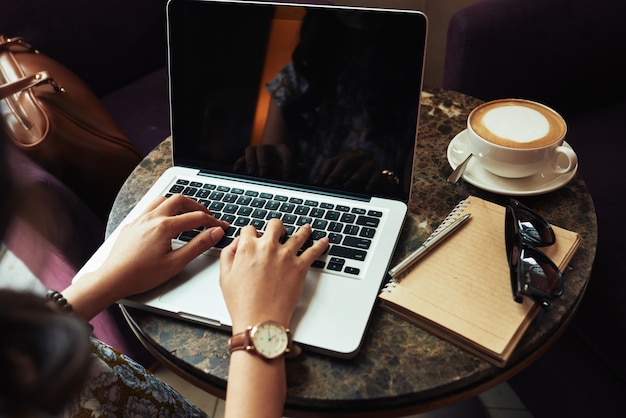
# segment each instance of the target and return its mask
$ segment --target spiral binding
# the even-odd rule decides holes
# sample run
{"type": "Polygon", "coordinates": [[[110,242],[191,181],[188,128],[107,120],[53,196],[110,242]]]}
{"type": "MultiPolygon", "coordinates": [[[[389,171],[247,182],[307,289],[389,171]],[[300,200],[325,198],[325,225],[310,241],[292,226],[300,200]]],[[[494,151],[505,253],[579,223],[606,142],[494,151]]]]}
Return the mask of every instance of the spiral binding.
{"type": "MultiPolygon", "coordinates": [[[[460,201],[444,219],[440,224],[431,234],[424,242],[424,245],[432,240],[443,230],[449,225],[458,220],[464,211],[469,205],[471,202],[465,199],[460,201]]],[[[392,292],[393,289],[397,287],[397,283],[401,280],[397,279],[390,279],[384,286],[381,291],[384,292],[392,292]]]]}
{"type": "Polygon", "coordinates": [[[444,229],[449,225],[456,221],[461,216],[463,212],[469,205],[470,201],[464,199],[460,201],[444,219],[441,223],[425,241],[424,244],[428,243],[433,239],[444,229]]]}

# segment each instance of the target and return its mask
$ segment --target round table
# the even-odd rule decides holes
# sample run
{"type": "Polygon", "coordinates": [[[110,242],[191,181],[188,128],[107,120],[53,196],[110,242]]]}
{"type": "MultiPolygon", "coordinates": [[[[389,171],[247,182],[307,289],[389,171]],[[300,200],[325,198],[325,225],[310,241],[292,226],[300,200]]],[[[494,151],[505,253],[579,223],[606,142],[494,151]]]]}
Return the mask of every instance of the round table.
{"type": "MultiPolygon", "coordinates": [[[[583,296],[590,275],[597,242],[597,225],[593,201],[583,180],[577,174],[565,187],[552,192],[523,199],[524,203],[543,214],[552,223],[578,232],[583,240],[565,273],[566,281],[565,294],[555,302],[550,312],[540,312],[528,329],[505,368],[499,368],[377,307],[373,314],[362,349],[355,358],[347,360],[306,352],[287,362],[287,397],[285,415],[293,416],[403,416],[433,409],[467,399],[508,379],[529,365],[556,340],[572,318],[583,296]]],[[[396,262],[423,242],[457,202],[471,194],[505,205],[508,197],[486,192],[461,181],[455,184],[445,181],[451,171],[446,155],[446,149],[451,139],[464,128],[468,112],[481,101],[456,92],[433,89],[423,93],[411,199],[409,203],[409,214],[392,262],[396,262]]],[[[229,363],[227,344],[229,333],[136,309],[122,307],[123,313],[145,346],[178,373],[213,394],[224,397],[229,363]]],[[[171,140],[167,139],[144,159],[124,184],[112,209],[107,227],[108,236],[164,170],[171,166],[171,140]]]]}

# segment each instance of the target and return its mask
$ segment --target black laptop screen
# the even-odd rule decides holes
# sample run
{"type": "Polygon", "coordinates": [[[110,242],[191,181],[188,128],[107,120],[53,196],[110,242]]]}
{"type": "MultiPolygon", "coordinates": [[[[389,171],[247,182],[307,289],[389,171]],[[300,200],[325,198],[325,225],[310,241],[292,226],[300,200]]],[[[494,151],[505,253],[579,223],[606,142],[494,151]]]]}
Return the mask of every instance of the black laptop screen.
{"type": "Polygon", "coordinates": [[[311,189],[333,193],[391,197],[407,200],[414,152],[426,33],[426,20],[422,13],[340,8],[187,0],[172,0],[169,5],[168,20],[171,114],[175,164],[202,169],[208,173],[234,175],[248,181],[269,180],[283,186],[311,189]]]}

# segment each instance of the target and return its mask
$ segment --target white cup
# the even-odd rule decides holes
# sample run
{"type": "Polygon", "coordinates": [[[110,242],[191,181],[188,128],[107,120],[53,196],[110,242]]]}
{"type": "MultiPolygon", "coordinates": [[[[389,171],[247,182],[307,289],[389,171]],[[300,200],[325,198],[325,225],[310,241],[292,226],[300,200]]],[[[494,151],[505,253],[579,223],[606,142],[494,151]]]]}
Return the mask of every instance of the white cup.
{"type": "Polygon", "coordinates": [[[522,178],[541,173],[551,173],[564,174],[576,169],[578,162],[577,156],[573,150],[563,144],[567,128],[566,122],[556,111],[542,104],[522,99],[500,99],[481,104],[471,111],[467,121],[467,134],[469,139],[470,151],[483,168],[496,175],[508,178],[522,178]]]}

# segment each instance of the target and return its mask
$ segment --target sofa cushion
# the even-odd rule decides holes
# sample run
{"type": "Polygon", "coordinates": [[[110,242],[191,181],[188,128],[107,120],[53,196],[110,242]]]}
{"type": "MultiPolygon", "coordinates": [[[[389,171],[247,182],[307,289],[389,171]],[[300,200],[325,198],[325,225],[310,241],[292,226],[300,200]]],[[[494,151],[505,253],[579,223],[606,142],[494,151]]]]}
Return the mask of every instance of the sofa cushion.
{"type": "MultiPolygon", "coordinates": [[[[88,209],[76,195],[53,176],[48,173],[17,150],[9,148],[9,160],[12,178],[15,185],[14,205],[16,212],[11,221],[3,241],[7,247],[46,288],[61,291],[70,285],[77,271],[103,241],[103,226],[96,216],[88,209]]],[[[94,317],[91,322],[96,336],[146,365],[152,365],[153,359],[139,342],[123,318],[118,307],[114,306],[94,317]]],[[[29,280],[28,276],[10,277],[11,281],[29,280]]]]}
{"type": "Polygon", "coordinates": [[[137,145],[144,156],[161,142],[170,135],[167,69],[163,67],[101,98],[102,103],[116,121],[126,136],[137,145]]]}

